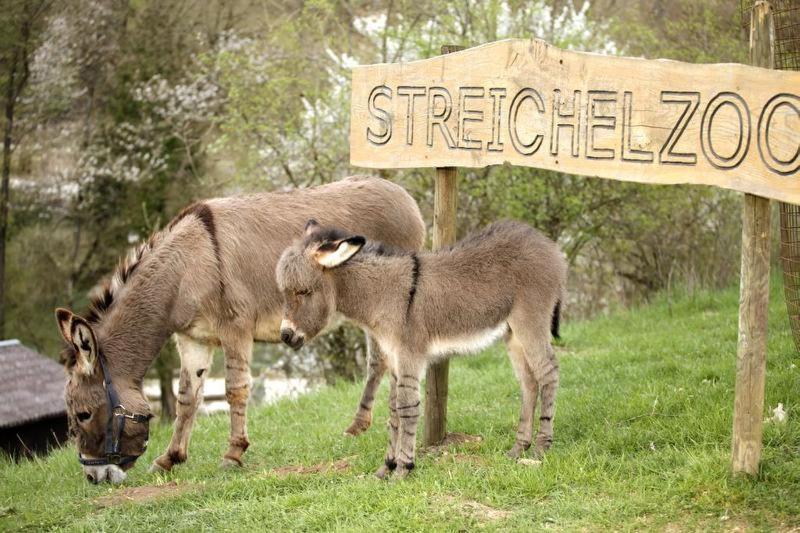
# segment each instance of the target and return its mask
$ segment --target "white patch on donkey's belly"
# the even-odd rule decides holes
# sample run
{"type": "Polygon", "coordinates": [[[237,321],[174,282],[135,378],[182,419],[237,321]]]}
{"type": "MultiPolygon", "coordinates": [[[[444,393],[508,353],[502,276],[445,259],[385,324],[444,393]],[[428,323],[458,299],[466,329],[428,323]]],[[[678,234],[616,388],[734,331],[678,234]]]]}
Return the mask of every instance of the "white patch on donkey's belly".
{"type": "Polygon", "coordinates": [[[428,346],[428,353],[431,355],[444,355],[452,353],[472,353],[477,352],[489,346],[505,334],[508,328],[507,323],[504,322],[493,328],[484,329],[474,333],[455,337],[433,339],[428,346]]]}

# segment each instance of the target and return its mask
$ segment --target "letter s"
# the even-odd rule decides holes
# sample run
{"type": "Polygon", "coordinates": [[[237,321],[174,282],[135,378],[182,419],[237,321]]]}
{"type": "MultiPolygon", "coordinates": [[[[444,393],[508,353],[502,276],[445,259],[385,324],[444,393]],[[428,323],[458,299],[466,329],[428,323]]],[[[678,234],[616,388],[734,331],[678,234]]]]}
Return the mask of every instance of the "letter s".
{"type": "Polygon", "coordinates": [[[387,143],[390,139],[392,134],[392,124],[391,117],[388,111],[382,108],[377,106],[377,99],[382,96],[388,98],[391,102],[392,94],[391,90],[388,86],[382,85],[374,87],[369,96],[368,101],[368,109],[371,117],[382,123],[383,127],[383,132],[377,133],[368,125],[366,135],[369,142],[373,144],[380,145],[387,143]]]}

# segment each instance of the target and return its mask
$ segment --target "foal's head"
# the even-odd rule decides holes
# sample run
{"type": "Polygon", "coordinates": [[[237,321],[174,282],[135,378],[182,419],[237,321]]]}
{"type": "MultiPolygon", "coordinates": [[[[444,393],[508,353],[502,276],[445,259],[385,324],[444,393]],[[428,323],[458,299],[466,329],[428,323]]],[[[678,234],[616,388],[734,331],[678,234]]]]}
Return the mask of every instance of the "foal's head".
{"type": "Polygon", "coordinates": [[[335,310],[335,293],[332,281],[325,271],[342,265],[360,250],[365,244],[365,237],[348,235],[340,230],[321,227],[316,221],[310,220],[306,225],[304,237],[285,250],[278,262],[276,270],[276,277],[279,288],[284,293],[285,303],[283,318],[281,325],[281,338],[288,345],[298,350],[305,342],[314,338],[327,326],[335,310]]]}
{"type": "Polygon", "coordinates": [[[60,331],[67,344],[63,357],[68,379],[65,391],[65,396],[70,432],[75,440],[86,478],[93,483],[105,481],[117,483],[125,479],[125,471],[133,466],[137,457],[141,455],[146,448],[149,431],[149,405],[140,387],[124,375],[113,374],[112,386],[122,407],[116,410],[117,415],[109,425],[109,417],[112,408],[104,378],[103,364],[109,371],[107,361],[115,355],[109,352],[120,349],[111,343],[104,347],[100,343],[91,324],[84,319],[65,309],[56,309],[56,317],[60,331]],[[117,453],[109,454],[109,426],[111,440],[119,443],[117,453]]]}

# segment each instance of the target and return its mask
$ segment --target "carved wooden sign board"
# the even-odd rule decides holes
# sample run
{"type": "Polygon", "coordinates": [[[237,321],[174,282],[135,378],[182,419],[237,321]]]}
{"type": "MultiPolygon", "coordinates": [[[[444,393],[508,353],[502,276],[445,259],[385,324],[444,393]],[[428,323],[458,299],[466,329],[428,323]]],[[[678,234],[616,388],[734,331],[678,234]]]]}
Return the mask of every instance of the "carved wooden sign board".
{"type": "Polygon", "coordinates": [[[736,64],[708,65],[607,56],[562,50],[538,40],[505,40],[442,56],[406,63],[359,66],[353,70],[350,143],[352,165],[371,168],[448,167],[480,167],[505,163],[620,180],[664,184],[688,183],[712,185],[800,204],[800,72],[777,71],[736,64]]]}

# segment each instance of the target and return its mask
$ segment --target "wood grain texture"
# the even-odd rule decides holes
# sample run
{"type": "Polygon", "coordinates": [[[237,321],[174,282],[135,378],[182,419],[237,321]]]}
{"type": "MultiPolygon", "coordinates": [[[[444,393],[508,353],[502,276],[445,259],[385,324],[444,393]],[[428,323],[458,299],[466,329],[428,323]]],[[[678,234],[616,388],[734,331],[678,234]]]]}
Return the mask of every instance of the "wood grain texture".
{"type": "Polygon", "coordinates": [[[505,40],[425,60],[404,63],[361,66],[353,69],[350,140],[352,165],[371,168],[474,167],[508,163],[613,179],[649,183],[688,183],[712,185],[800,204],[800,95],[800,73],[770,70],[737,64],[697,65],[665,60],[647,60],[565,51],[538,40],[505,40]]]}
{"type": "MultiPolygon", "coordinates": [[[[443,360],[428,367],[426,377],[426,390],[424,440],[425,447],[439,444],[447,436],[447,412],[449,361],[443,360]]],[[[432,248],[435,250],[456,242],[457,175],[457,169],[452,167],[436,168],[435,183],[433,237],[432,248]]]]}
{"type": "MultiPolygon", "coordinates": [[[[732,468],[735,473],[757,474],[761,455],[765,382],[769,282],[770,200],[746,193],[743,204],[742,250],[739,328],[732,442],[732,468]]],[[[752,14],[750,46],[752,63],[760,66],[773,67],[774,49],[774,28],[771,8],[767,2],[760,1],[755,4],[752,14]]]]}
{"type": "MultiPolygon", "coordinates": [[[[426,373],[426,398],[425,405],[424,446],[432,446],[441,443],[447,435],[447,411],[449,368],[449,360],[444,360],[429,366],[426,373]]],[[[454,243],[456,239],[457,185],[457,169],[453,167],[436,168],[434,199],[434,211],[432,249],[436,250],[454,243]]],[[[460,51],[464,47],[453,45],[443,45],[441,54],[447,54],[460,51]]]]}

